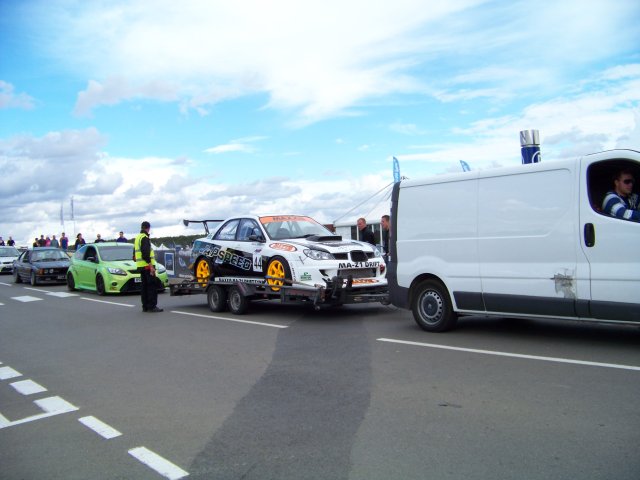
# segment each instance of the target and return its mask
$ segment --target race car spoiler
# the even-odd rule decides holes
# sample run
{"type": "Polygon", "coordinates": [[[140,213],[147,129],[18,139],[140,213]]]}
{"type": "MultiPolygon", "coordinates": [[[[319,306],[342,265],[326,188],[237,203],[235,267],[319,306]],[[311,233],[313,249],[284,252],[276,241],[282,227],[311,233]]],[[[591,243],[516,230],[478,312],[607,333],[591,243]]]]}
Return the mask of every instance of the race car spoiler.
{"type": "Polygon", "coordinates": [[[199,223],[203,224],[206,234],[209,234],[209,227],[208,222],[217,223],[224,221],[223,219],[215,219],[197,220],[193,220],[183,219],[183,224],[188,227],[191,223],[199,223]]]}

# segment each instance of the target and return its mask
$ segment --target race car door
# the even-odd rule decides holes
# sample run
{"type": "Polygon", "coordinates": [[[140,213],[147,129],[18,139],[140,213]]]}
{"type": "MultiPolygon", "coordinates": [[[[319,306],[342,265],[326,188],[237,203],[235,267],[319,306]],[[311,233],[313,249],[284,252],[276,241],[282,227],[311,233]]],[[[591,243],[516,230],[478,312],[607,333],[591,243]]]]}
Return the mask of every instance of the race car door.
{"type": "Polygon", "coordinates": [[[214,276],[228,278],[255,276],[261,276],[262,270],[255,272],[253,267],[255,244],[248,238],[250,234],[246,234],[255,222],[250,219],[233,219],[223,225],[212,240],[219,249],[216,253],[214,265],[214,276]]]}

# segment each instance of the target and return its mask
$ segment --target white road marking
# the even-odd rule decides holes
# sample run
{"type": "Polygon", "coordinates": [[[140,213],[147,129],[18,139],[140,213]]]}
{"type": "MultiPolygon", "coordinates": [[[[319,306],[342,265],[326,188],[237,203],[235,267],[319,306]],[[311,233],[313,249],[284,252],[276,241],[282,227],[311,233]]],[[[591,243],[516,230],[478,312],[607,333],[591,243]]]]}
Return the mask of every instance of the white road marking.
{"type": "Polygon", "coordinates": [[[24,287],[25,290],[28,290],[43,293],[49,293],[49,291],[48,290],[35,288],[29,287],[24,287]]]}
{"type": "Polygon", "coordinates": [[[74,297],[79,295],[75,293],[63,292],[47,292],[48,297],[49,296],[52,296],[60,298],[74,297]]]}
{"type": "Polygon", "coordinates": [[[0,380],[4,380],[21,376],[23,375],[10,367],[6,366],[0,368],[0,380]]]}
{"type": "Polygon", "coordinates": [[[176,311],[171,311],[171,313],[174,313],[199,317],[214,319],[227,321],[240,323],[251,324],[270,327],[275,328],[288,328],[288,326],[259,322],[244,320],[235,319],[223,317],[214,316],[210,315],[198,314],[188,312],[176,311]]]}
{"type": "Polygon", "coordinates": [[[92,416],[83,417],[77,420],[104,438],[109,439],[117,437],[123,434],[107,424],[92,416]]]}
{"type": "Polygon", "coordinates": [[[13,388],[23,395],[30,395],[43,392],[48,390],[46,388],[31,380],[27,379],[22,381],[15,382],[10,384],[13,388]]]}
{"type": "Polygon", "coordinates": [[[0,306],[3,306],[5,304],[1,303],[0,302],[0,306]]]}
{"type": "Polygon", "coordinates": [[[14,300],[19,301],[24,303],[28,302],[39,301],[43,299],[39,298],[30,296],[20,296],[18,297],[10,297],[14,300]]]}
{"type": "Polygon", "coordinates": [[[144,447],[137,447],[128,451],[128,453],[138,460],[154,470],[161,475],[171,480],[177,480],[185,477],[190,474],[174,464],[144,447]]]}
{"type": "Polygon", "coordinates": [[[78,410],[78,408],[58,396],[54,396],[34,401],[45,413],[40,414],[13,421],[8,421],[5,417],[0,414],[0,429],[8,427],[22,424],[62,414],[78,410]]]}
{"type": "Polygon", "coordinates": [[[92,301],[95,302],[108,304],[121,306],[128,307],[134,307],[134,305],[127,304],[114,302],[101,300],[84,297],[81,297],[82,300],[92,301]]]}
{"type": "Polygon", "coordinates": [[[0,282],[0,285],[9,286],[13,286],[12,284],[8,283],[0,282]]]}
{"type": "Polygon", "coordinates": [[[535,360],[591,366],[620,369],[640,371],[640,366],[636,366],[616,364],[596,362],[578,360],[563,358],[538,356],[512,353],[496,351],[483,350],[449,346],[399,340],[384,338],[378,338],[377,341],[433,348],[482,354],[535,360]]]}

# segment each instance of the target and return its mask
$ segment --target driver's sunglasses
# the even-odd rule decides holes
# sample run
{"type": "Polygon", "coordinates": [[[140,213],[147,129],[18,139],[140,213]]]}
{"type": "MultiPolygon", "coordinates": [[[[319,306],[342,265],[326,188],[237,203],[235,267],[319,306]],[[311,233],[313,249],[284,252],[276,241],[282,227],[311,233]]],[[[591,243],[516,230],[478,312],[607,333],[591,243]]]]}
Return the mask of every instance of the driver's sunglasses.
{"type": "Polygon", "coordinates": [[[623,180],[622,183],[626,185],[633,184],[634,184],[634,179],[628,179],[630,178],[623,180]]]}

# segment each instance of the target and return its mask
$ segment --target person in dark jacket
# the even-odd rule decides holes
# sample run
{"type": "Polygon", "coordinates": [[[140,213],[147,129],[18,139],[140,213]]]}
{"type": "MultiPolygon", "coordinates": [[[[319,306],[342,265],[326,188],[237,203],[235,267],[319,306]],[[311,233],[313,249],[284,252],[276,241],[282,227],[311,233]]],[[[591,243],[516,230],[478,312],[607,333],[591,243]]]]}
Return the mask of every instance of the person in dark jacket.
{"type": "Polygon", "coordinates": [[[365,219],[362,217],[357,220],[358,236],[358,240],[363,241],[375,246],[375,238],[373,233],[368,227],[365,219]]]}

